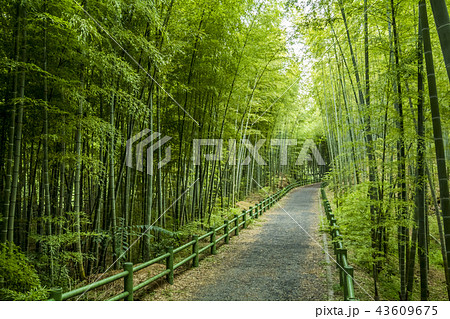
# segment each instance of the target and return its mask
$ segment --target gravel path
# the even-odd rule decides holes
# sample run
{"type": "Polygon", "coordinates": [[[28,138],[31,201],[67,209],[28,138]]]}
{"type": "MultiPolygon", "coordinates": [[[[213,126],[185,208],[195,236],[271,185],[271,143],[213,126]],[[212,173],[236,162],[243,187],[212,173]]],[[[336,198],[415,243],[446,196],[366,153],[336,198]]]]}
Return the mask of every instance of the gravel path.
{"type": "Polygon", "coordinates": [[[251,246],[235,254],[230,258],[223,260],[218,266],[215,278],[198,286],[196,290],[188,299],[193,300],[327,300],[327,287],[324,263],[324,256],[320,248],[314,240],[321,243],[318,232],[319,216],[318,194],[319,190],[319,184],[295,189],[288,194],[280,203],[283,209],[276,205],[264,216],[267,220],[262,226],[251,246]],[[313,236],[313,240],[306,232],[313,236]]]}

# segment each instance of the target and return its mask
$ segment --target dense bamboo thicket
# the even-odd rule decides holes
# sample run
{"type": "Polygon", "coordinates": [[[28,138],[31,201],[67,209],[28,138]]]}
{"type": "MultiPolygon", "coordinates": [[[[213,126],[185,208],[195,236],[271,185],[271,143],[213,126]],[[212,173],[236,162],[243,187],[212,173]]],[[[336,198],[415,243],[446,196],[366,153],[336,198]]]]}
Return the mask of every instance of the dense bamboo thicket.
{"type": "Polygon", "coordinates": [[[91,276],[119,266],[126,261],[141,262],[238,212],[237,203],[258,192],[265,194],[318,170],[316,161],[298,161],[298,153],[305,155],[304,141],[312,156],[310,139],[314,141],[329,165],[328,182],[347,247],[366,291],[376,299],[403,300],[443,298],[450,295],[450,200],[448,183],[450,78],[449,17],[446,0],[343,0],[323,1],[301,0],[199,0],[61,0],[0,0],[2,14],[0,20],[0,146],[0,245],[0,291],[2,299],[46,299],[48,287],[59,286],[67,289],[91,276]],[[222,158],[212,156],[221,147],[222,158]]]}
{"type": "Polygon", "coordinates": [[[330,190],[334,192],[335,203],[345,236],[350,239],[350,248],[360,267],[372,277],[371,290],[376,299],[398,299],[403,300],[441,298],[450,293],[448,259],[450,255],[450,215],[448,181],[448,107],[449,103],[448,50],[449,18],[445,1],[407,1],[387,0],[374,2],[365,0],[357,1],[337,0],[331,5],[327,2],[311,2],[298,20],[298,24],[310,50],[312,62],[313,96],[321,111],[331,158],[330,190]],[[433,273],[433,296],[430,291],[430,273],[433,273]]]}
{"type": "MultiPolygon", "coordinates": [[[[22,0],[18,1],[1,1],[0,37],[1,45],[0,99],[1,115],[0,182],[2,214],[1,235],[5,255],[27,256],[33,265],[20,264],[30,272],[35,268],[40,277],[28,284],[6,285],[2,298],[45,298],[38,288],[60,286],[66,289],[87,276],[118,266],[124,261],[140,262],[183,240],[192,233],[220,222],[223,216],[240,211],[234,204],[256,191],[269,192],[313,168],[306,164],[294,166],[295,156],[290,154],[290,166],[280,165],[282,146],[270,145],[270,139],[298,138],[297,155],[305,139],[314,138],[320,144],[320,127],[310,120],[315,111],[306,107],[298,89],[303,67],[291,48],[295,40],[284,23],[291,9],[281,1],[253,1],[95,0],[73,1],[22,0]],[[159,133],[169,141],[171,160],[159,169],[157,165],[168,155],[164,146],[154,151],[154,162],[144,155],[140,171],[132,156],[133,167],[127,166],[126,141],[145,128],[149,134],[159,133]],[[202,146],[198,161],[193,161],[194,139],[224,140],[222,159],[210,161],[206,155],[214,152],[214,146],[202,146]],[[251,153],[252,148],[258,150],[267,165],[259,165],[251,153]],[[153,163],[152,174],[147,174],[145,162],[153,163]],[[35,288],[32,297],[18,294],[27,292],[35,288]]],[[[14,271],[10,269],[0,277],[14,276],[14,271]]]]}

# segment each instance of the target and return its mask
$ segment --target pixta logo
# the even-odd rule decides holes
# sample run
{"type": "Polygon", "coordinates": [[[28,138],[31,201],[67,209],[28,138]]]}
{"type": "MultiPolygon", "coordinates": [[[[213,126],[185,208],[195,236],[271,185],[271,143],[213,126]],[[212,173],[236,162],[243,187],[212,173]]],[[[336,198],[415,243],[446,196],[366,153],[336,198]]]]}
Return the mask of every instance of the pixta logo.
{"type": "MultiPolygon", "coordinates": [[[[152,142],[161,136],[161,133],[153,132],[147,137],[138,143],[136,147],[136,170],[143,172],[144,147],[146,149],[147,161],[146,166],[146,170],[148,175],[153,175],[153,155],[155,151],[161,147],[171,139],[171,137],[165,136],[159,140],[154,143],[152,142]]],[[[129,139],[126,143],[126,165],[131,168],[133,168],[133,151],[132,147],[135,142],[148,135],[150,131],[149,129],[145,129],[140,132],[129,139]]],[[[165,165],[170,161],[171,157],[171,150],[170,146],[165,148],[165,156],[158,164],[158,170],[165,165]]]]}
{"type": "MultiPolygon", "coordinates": [[[[144,148],[146,151],[146,173],[153,176],[153,166],[154,152],[160,148],[172,138],[164,135],[159,141],[158,139],[162,134],[157,132],[150,133],[150,129],[145,129],[140,132],[128,140],[126,144],[126,165],[133,169],[133,144],[138,141],[141,140],[136,146],[135,162],[137,171],[144,172],[144,148]]],[[[202,159],[209,161],[223,161],[223,148],[224,141],[221,139],[194,139],[192,147],[193,152],[192,159],[194,165],[200,165],[202,159]],[[209,147],[210,152],[212,147],[215,150],[208,154],[201,151],[203,147],[209,147]]],[[[253,144],[249,139],[241,139],[240,144],[241,150],[246,149],[248,154],[245,158],[241,159],[240,165],[249,165],[253,160],[258,165],[264,166],[268,164],[261,155],[259,151],[266,142],[266,139],[260,139],[253,144]]],[[[294,165],[303,165],[312,160],[310,152],[318,165],[322,166],[326,164],[313,140],[307,139],[304,143],[294,165]]],[[[279,147],[279,162],[281,166],[288,165],[288,146],[297,146],[297,140],[293,139],[272,139],[270,142],[271,147],[279,147]]],[[[229,165],[236,165],[238,144],[234,138],[228,141],[228,155],[226,159],[229,165]]],[[[165,145],[165,157],[157,164],[158,170],[165,165],[171,160],[171,149],[170,145],[165,145]]]]}
{"type": "MultiPolygon", "coordinates": [[[[192,157],[194,165],[200,165],[202,155],[207,161],[223,161],[223,139],[195,139],[193,142],[193,157],[192,157]],[[213,146],[215,151],[209,154],[202,154],[201,149],[202,146],[213,146]]],[[[252,158],[259,165],[264,166],[268,164],[261,155],[259,151],[266,142],[266,139],[260,139],[253,144],[247,139],[241,139],[241,147],[247,149],[249,155],[242,160],[241,165],[247,165],[251,163],[252,158]]],[[[295,165],[304,165],[308,161],[312,161],[312,159],[308,152],[311,151],[311,153],[318,165],[323,166],[325,163],[316,145],[312,139],[307,139],[304,143],[295,163],[295,165]]],[[[284,166],[288,165],[288,146],[297,146],[297,139],[271,139],[269,144],[273,147],[278,145],[280,149],[279,155],[280,165],[284,166]]],[[[236,157],[237,151],[237,141],[231,138],[228,142],[228,155],[227,160],[229,165],[236,165],[237,161],[236,157]]]]}

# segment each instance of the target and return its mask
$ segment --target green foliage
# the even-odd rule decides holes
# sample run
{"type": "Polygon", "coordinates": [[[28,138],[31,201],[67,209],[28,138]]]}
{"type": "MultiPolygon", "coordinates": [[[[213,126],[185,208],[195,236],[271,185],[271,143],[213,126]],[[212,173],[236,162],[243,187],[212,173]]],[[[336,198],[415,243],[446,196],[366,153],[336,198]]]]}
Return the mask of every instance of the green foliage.
{"type": "MultiPolygon", "coordinates": [[[[438,32],[430,22],[431,47],[423,49],[427,38],[424,31],[422,44],[417,32],[419,28],[418,2],[410,1],[351,1],[344,0],[331,3],[319,2],[306,4],[296,21],[308,47],[312,64],[309,81],[311,87],[302,94],[321,112],[323,130],[326,136],[330,158],[329,188],[334,194],[334,210],[353,261],[364,267],[385,298],[393,300],[407,298],[406,290],[417,284],[416,277],[420,268],[422,299],[435,287],[426,287],[428,272],[432,273],[433,264],[441,270],[442,258],[439,245],[432,243],[425,249],[425,239],[412,242],[428,232],[436,238],[448,236],[448,224],[444,229],[445,235],[438,232],[436,220],[428,216],[427,230],[416,233],[417,225],[424,225],[424,213],[431,205],[415,207],[423,202],[422,189],[428,199],[431,195],[430,189],[442,199],[440,204],[444,217],[448,212],[448,191],[443,181],[444,163],[448,164],[449,154],[435,156],[435,142],[447,141],[449,118],[442,115],[448,108],[441,108],[441,117],[437,116],[437,100],[445,106],[448,99],[448,79],[439,44],[438,32]],[[431,64],[419,54],[418,48],[426,50],[428,59],[433,55],[436,69],[427,73],[434,74],[433,80],[425,84],[426,74],[420,69],[431,64]],[[428,253],[417,266],[417,260],[423,256],[415,255],[415,272],[411,269],[410,249],[416,245],[428,253]],[[422,127],[424,131],[425,158],[421,160],[420,138],[422,127]],[[443,136],[437,135],[436,124],[442,122],[443,136]],[[423,165],[429,176],[422,176],[423,165]],[[425,188],[419,185],[420,180],[425,180],[425,188]],[[436,87],[438,92],[426,94],[436,87]],[[429,262],[430,269],[424,266],[429,262]]],[[[422,16],[432,17],[430,10],[422,16]]]]}
{"type": "Polygon", "coordinates": [[[269,193],[270,195],[270,188],[271,187],[267,186],[265,187],[264,187],[258,190],[258,194],[262,196],[267,197],[268,195],[269,193]]]}
{"type": "MultiPolygon", "coordinates": [[[[352,252],[352,261],[366,267],[368,269],[370,269],[370,264],[373,260],[373,250],[371,246],[371,224],[369,208],[370,202],[365,195],[367,194],[367,185],[361,184],[356,186],[350,191],[341,193],[338,198],[339,202],[334,212],[339,223],[340,230],[345,239],[345,244],[348,250],[352,252]]],[[[329,187],[333,187],[332,183],[329,187]]],[[[335,203],[337,200],[335,197],[335,203]]]]}
{"type": "Polygon", "coordinates": [[[7,289],[1,288],[0,289],[0,300],[26,301],[44,301],[48,299],[49,297],[49,293],[47,289],[43,287],[37,287],[32,289],[26,293],[19,292],[7,289]]]}
{"type": "MultiPolygon", "coordinates": [[[[41,282],[47,286],[52,287],[56,286],[64,288],[71,287],[74,281],[73,274],[77,264],[80,260],[80,256],[87,260],[92,260],[96,258],[88,254],[76,252],[72,248],[77,239],[76,233],[72,232],[68,232],[60,235],[44,236],[32,236],[40,245],[41,251],[38,253],[31,253],[30,258],[36,269],[39,271],[41,282]]],[[[82,233],[83,238],[94,236],[93,234],[82,233]]]]}
{"type": "Polygon", "coordinates": [[[397,300],[399,297],[399,293],[398,288],[400,285],[400,280],[399,273],[397,268],[396,261],[391,258],[391,259],[385,262],[383,271],[379,275],[380,288],[382,291],[384,301],[385,300],[397,300]]]}
{"type": "Polygon", "coordinates": [[[187,239],[188,238],[193,235],[201,235],[204,233],[206,233],[206,229],[204,225],[205,224],[200,221],[193,221],[193,222],[186,223],[188,224],[182,226],[177,233],[179,238],[183,240],[187,239]]]}
{"type": "MultiPolygon", "coordinates": [[[[229,208],[226,212],[226,216],[227,215],[229,219],[230,217],[233,218],[234,216],[235,215],[240,215],[242,212],[242,210],[238,208],[234,207],[229,208]]],[[[267,196],[267,193],[265,192],[264,191],[264,195],[267,196]]],[[[268,186],[267,189],[268,191],[268,186]]]]}
{"type": "Polygon", "coordinates": [[[444,265],[443,264],[442,253],[441,255],[440,247],[435,247],[435,245],[434,245],[431,247],[435,249],[430,249],[429,254],[429,260],[430,264],[439,266],[439,267],[443,269],[444,265]]]}
{"type": "MultiPolygon", "coordinates": [[[[137,238],[141,239],[145,237],[149,237],[153,239],[152,243],[150,247],[150,255],[157,256],[166,253],[168,247],[177,247],[182,241],[183,237],[183,233],[181,231],[175,232],[170,231],[161,227],[156,226],[152,225],[151,226],[145,225],[132,225],[134,226],[123,227],[118,227],[117,231],[122,234],[123,238],[123,245],[121,248],[122,252],[127,250],[130,248],[130,244],[128,243],[127,238],[137,238]]],[[[133,243],[134,239],[132,239],[133,243]]]]}
{"type": "Polygon", "coordinates": [[[12,243],[10,247],[6,244],[0,244],[0,276],[3,280],[3,285],[0,291],[0,300],[35,300],[34,298],[41,300],[46,298],[45,290],[41,286],[40,279],[33,266],[25,255],[12,243]]]}
{"type": "MultiPolygon", "coordinates": [[[[153,255],[165,252],[166,248],[185,242],[194,233],[200,234],[242,212],[233,206],[239,200],[261,188],[260,195],[266,196],[268,190],[278,186],[277,176],[283,174],[283,181],[289,180],[290,170],[278,171],[278,158],[272,160],[269,169],[255,165],[231,166],[224,160],[213,164],[205,160],[197,168],[191,163],[192,138],[250,139],[253,144],[257,139],[288,136],[304,139],[321,135],[320,128],[307,99],[298,94],[302,63],[294,56],[291,46],[298,43],[284,26],[284,15],[288,9],[282,0],[266,3],[250,0],[198,1],[92,0],[78,4],[70,0],[52,1],[0,1],[3,17],[0,21],[0,120],[5,130],[2,138],[2,162],[7,162],[8,153],[18,139],[8,135],[12,115],[22,103],[24,108],[20,159],[27,163],[15,180],[26,192],[19,216],[27,216],[26,227],[14,227],[21,239],[20,246],[26,247],[43,285],[67,288],[86,275],[107,267],[113,252],[133,261],[143,259],[148,245],[153,255]],[[125,166],[126,140],[144,128],[171,137],[172,160],[154,176],[150,186],[145,174],[125,166]],[[44,114],[49,134],[43,135],[44,114]],[[145,232],[144,240],[130,246],[145,232]],[[199,180],[191,189],[186,188],[193,180],[199,180]],[[148,230],[145,224],[159,223],[148,230]],[[48,183],[44,182],[46,173],[50,173],[48,183]],[[48,160],[49,172],[43,167],[48,160]],[[79,132],[81,143],[77,145],[79,132]]],[[[249,150],[239,148],[237,163],[248,156],[249,150]]],[[[0,172],[0,179],[6,180],[6,168],[0,172]]],[[[0,192],[4,194],[7,183],[1,183],[0,192]]],[[[271,154],[269,146],[260,153],[271,154]]]]}
{"type": "Polygon", "coordinates": [[[176,238],[164,237],[162,238],[161,238],[157,241],[153,242],[150,247],[150,254],[155,257],[167,253],[167,251],[168,247],[172,247],[176,248],[179,244],[179,242],[176,238]]]}
{"type": "MultiPolygon", "coordinates": [[[[67,212],[64,217],[56,218],[43,218],[42,220],[46,222],[51,222],[62,227],[63,232],[59,235],[38,235],[36,234],[29,237],[40,247],[40,251],[31,253],[29,258],[39,273],[42,284],[49,287],[60,287],[64,288],[71,287],[74,281],[73,274],[81,257],[86,260],[95,260],[96,257],[86,253],[79,253],[73,249],[78,239],[78,234],[73,230],[75,215],[73,212],[67,212]]],[[[80,232],[79,235],[85,241],[93,240],[98,242],[109,239],[109,233],[105,232],[95,232],[80,232]]],[[[80,223],[84,225],[90,224],[86,214],[80,211],[80,223]]]]}

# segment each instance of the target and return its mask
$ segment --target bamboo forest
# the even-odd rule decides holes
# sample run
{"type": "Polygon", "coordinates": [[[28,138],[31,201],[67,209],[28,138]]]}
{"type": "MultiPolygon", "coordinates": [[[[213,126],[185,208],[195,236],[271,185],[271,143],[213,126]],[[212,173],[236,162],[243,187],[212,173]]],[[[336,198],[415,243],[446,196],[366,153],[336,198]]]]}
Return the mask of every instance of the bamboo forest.
{"type": "Polygon", "coordinates": [[[447,0],[0,0],[0,208],[0,300],[44,301],[49,300],[347,300],[390,301],[450,300],[450,202],[449,189],[450,145],[450,21],[447,0]],[[257,280],[219,280],[220,267],[260,273],[257,280]],[[277,281],[287,289],[305,291],[255,296],[277,281]],[[310,269],[321,273],[307,279],[298,279],[310,269]],[[247,294],[229,296],[219,291],[239,291],[250,290],[247,294]],[[184,287],[167,293],[174,282],[184,287]],[[311,249],[301,244],[311,240],[311,249]],[[306,255],[316,254],[311,262],[306,255]]]}

